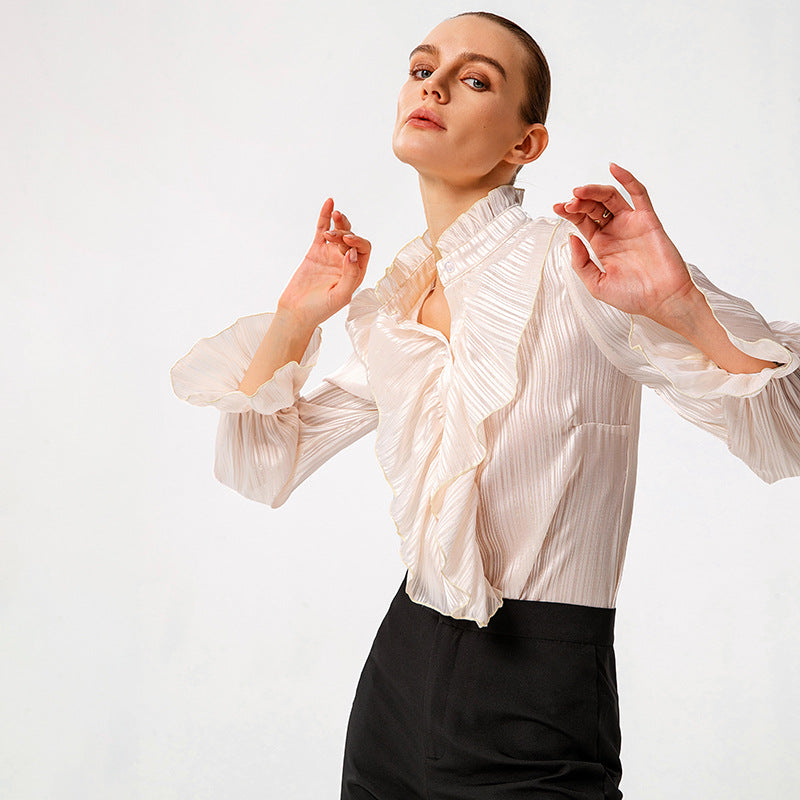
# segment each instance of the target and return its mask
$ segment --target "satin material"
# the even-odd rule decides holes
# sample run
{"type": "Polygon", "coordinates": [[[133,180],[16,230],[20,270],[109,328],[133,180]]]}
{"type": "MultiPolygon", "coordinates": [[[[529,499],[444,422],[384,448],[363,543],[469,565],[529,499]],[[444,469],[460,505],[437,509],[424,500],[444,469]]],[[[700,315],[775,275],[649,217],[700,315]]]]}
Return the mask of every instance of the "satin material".
{"type": "Polygon", "coordinates": [[[427,231],[404,246],[374,288],[361,289],[352,297],[346,324],[354,351],[344,364],[305,395],[301,391],[321,348],[321,327],[316,330],[301,361],[285,364],[249,398],[236,388],[272,318],[272,312],[245,317],[216,336],[200,340],[171,370],[174,392],[189,403],[219,407],[215,477],[243,495],[277,509],[306,477],[342,448],[376,429],[375,453],[394,494],[389,509],[401,539],[400,554],[409,571],[407,590],[412,599],[455,618],[470,619],[484,627],[506,597],[614,607],[624,560],[634,498],[641,386],[649,386],[684,418],[726,442],[729,449],[767,483],[800,473],[800,324],[765,321],[747,301],[719,290],[694,264],[686,267],[731,341],[745,353],[781,364],[754,374],[732,374],[722,370],[687,340],[649,319],[625,313],[592,297],[571,267],[568,237],[578,229],[561,219],[529,217],[520,206],[524,190],[508,185],[493,189],[453,222],[436,243],[443,258],[435,260],[427,231]],[[451,312],[451,337],[417,322],[420,306],[437,273],[451,312]]]}

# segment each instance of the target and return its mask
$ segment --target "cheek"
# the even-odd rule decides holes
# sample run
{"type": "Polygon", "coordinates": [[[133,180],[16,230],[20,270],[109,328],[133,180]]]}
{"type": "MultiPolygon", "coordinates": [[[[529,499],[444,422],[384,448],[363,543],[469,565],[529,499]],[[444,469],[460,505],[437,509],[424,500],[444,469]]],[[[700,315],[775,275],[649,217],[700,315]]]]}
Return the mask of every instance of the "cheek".
{"type": "Polygon", "coordinates": [[[486,135],[499,144],[509,145],[513,141],[515,141],[521,135],[519,119],[516,114],[510,113],[507,104],[500,104],[492,110],[489,110],[480,123],[486,128],[486,135]]]}
{"type": "Polygon", "coordinates": [[[403,122],[409,113],[420,105],[421,101],[418,91],[419,84],[410,82],[406,82],[401,85],[398,94],[396,108],[396,122],[398,126],[403,122]]]}
{"type": "Polygon", "coordinates": [[[501,142],[508,139],[512,132],[512,127],[508,119],[502,112],[503,108],[493,108],[484,106],[477,110],[471,121],[472,130],[478,133],[485,142],[490,143],[501,142]]]}
{"type": "Polygon", "coordinates": [[[416,94],[415,85],[407,82],[402,84],[398,93],[398,107],[409,104],[416,94]]]}

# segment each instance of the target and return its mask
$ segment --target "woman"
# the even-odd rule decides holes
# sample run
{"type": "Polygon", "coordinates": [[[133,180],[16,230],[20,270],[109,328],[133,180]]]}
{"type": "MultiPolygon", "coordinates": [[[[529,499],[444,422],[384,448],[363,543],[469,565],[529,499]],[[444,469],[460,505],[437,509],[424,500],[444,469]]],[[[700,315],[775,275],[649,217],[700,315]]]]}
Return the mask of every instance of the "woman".
{"type": "Polygon", "coordinates": [[[530,219],[521,209],[515,174],[545,151],[549,75],[544,55],[524,31],[497,15],[474,11],[443,21],[411,52],[409,78],[400,92],[393,142],[394,155],[417,170],[428,229],[403,247],[376,287],[353,294],[363,279],[371,248],[329,198],[323,204],[311,247],[271,313],[242,318],[219,335],[199,342],[172,370],[173,387],[182,400],[221,409],[214,474],[245,496],[278,508],[308,475],[346,445],[377,428],[376,453],[394,494],[390,509],[408,571],[379,629],[358,684],[346,735],[342,798],[620,798],[620,737],[613,641],[614,611],[632,510],[642,384],[652,387],[682,416],[720,438],[766,482],[800,473],[800,325],[766,322],[747,302],[719,290],[695,267],[684,262],[652,209],[646,190],[629,172],[613,164],[610,173],[632,196],[631,206],[614,186],[578,186],[569,200],[553,207],[559,218],[530,219]],[[349,303],[346,326],[354,348],[347,362],[310,393],[300,393],[321,347],[320,323],[349,303]]]}

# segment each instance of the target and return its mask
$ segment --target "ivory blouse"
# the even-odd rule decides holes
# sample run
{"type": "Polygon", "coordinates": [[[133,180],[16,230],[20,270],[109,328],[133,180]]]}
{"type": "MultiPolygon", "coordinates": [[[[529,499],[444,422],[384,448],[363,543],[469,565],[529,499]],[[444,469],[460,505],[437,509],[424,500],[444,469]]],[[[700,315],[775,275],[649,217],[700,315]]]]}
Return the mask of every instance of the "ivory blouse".
{"type": "Polygon", "coordinates": [[[524,190],[507,184],[492,190],[461,215],[440,236],[436,261],[427,231],[404,246],[376,285],[353,294],[345,325],[354,348],[346,362],[309,392],[300,392],[318,358],[322,331],[317,327],[300,361],[284,365],[250,397],[236,389],[272,319],[272,312],[243,317],[217,335],[199,340],[170,370],[174,393],[191,404],[216,406],[221,412],[216,442],[215,477],[244,496],[277,509],[301,482],[342,448],[377,428],[375,453],[394,494],[389,510],[401,539],[400,554],[408,569],[407,593],[415,601],[484,627],[506,597],[615,607],[633,508],[642,384],[649,386],[683,418],[718,437],[766,483],[800,473],[800,323],[766,322],[748,302],[718,289],[693,264],[686,267],[734,345],[749,355],[781,364],[753,374],[729,374],[687,340],[646,317],[627,314],[592,297],[571,267],[568,234],[578,229],[559,218],[531,218],[520,208],[524,190]],[[437,272],[451,311],[451,339],[417,321],[419,310],[437,272]]]}

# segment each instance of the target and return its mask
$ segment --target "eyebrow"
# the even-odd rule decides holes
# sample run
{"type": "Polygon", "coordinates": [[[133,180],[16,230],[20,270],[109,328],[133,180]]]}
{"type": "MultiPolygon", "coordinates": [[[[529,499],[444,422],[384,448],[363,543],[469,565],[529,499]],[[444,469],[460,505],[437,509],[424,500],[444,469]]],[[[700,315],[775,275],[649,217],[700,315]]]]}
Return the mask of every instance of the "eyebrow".
{"type": "MultiPolygon", "coordinates": [[[[495,59],[486,55],[470,51],[464,51],[459,54],[458,58],[464,61],[474,62],[474,61],[486,63],[494,67],[502,76],[507,81],[506,72],[502,65],[495,59]]],[[[439,56],[439,49],[435,45],[427,44],[421,44],[414,48],[408,56],[410,61],[416,53],[421,52],[430,54],[435,56],[439,56]]]]}

